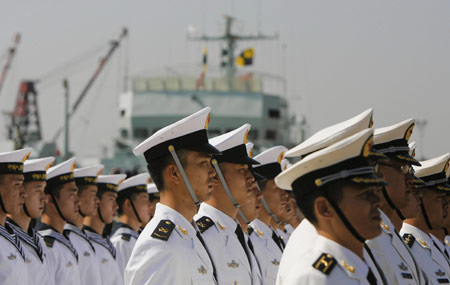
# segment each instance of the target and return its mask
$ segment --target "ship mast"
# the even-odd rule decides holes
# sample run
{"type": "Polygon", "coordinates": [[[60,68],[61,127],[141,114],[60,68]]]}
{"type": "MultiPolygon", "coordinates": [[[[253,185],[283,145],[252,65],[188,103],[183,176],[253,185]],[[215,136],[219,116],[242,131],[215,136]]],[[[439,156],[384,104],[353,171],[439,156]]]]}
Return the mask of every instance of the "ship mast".
{"type": "Polygon", "coordinates": [[[238,41],[251,40],[270,40],[277,39],[279,35],[275,34],[274,36],[267,36],[260,33],[256,35],[240,35],[232,33],[232,25],[235,20],[232,16],[224,15],[226,23],[225,28],[225,33],[220,36],[211,36],[203,35],[199,37],[194,37],[188,36],[188,40],[199,41],[224,41],[226,44],[225,48],[222,51],[222,55],[226,55],[227,59],[222,65],[226,72],[226,76],[228,84],[229,90],[232,90],[232,83],[236,73],[235,59],[235,51],[238,41]]]}

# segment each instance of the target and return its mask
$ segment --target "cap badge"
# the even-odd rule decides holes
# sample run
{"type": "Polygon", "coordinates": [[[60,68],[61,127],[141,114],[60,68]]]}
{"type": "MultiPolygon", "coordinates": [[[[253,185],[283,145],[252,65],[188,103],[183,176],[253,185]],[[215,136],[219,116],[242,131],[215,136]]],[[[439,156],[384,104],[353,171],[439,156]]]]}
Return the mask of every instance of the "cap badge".
{"type": "Polygon", "coordinates": [[[412,134],[413,130],[415,124],[412,124],[407,130],[405,134],[405,137],[404,137],[406,141],[410,141],[409,140],[412,134]]]}
{"type": "Polygon", "coordinates": [[[31,153],[32,152],[29,152],[23,157],[22,162],[22,163],[26,161],[29,157],[31,153]]]}
{"type": "Polygon", "coordinates": [[[209,112],[205,122],[205,129],[207,130],[209,126],[210,122],[210,115],[209,112]]]}
{"type": "Polygon", "coordinates": [[[284,155],[284,152],[281,152],[278,157],[277,162],[280,163],[281,163],[282,159],[284,155]]]}
{"type": "Polygon", "coordinates": [[[249,129],[247,129],[245,134],[244,137],[244,144],[246,144],[248,140],[249,133],[249,129]]]}
{"type": "Polygon", "coordinates": [[[371,151],[373,144],[373,138],[371,135],[371,137],[367,139],[366,143],[364,145],[362,154],[364,157],[368,157],[371,151]]]}

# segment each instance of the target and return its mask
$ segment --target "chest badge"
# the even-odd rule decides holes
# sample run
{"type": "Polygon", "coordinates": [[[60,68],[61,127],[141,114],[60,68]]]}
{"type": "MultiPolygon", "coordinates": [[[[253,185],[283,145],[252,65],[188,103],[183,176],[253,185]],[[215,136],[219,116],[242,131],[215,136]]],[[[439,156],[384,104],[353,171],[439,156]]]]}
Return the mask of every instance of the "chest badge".
{"type": "Polygon", "coordinates": [[[15,260],[16,259],[16,255],[15,255],[11,253],[7,258],[10,260],[15,260]]]}
{"type": "Polygon", "coordinates": [[[441,277],[442,276],[446,275],[445,274],[444,272],[439,269],[437,272],[435,272],[436,275],[441,277]]]}
{"type": "Polygon", "coordinates": [[[228,267],[233,268],[238,268],[240,264],[235,262],[235,260],[231,260],[233,261],[231,263],[227,263],[228,267]]]}
{"type": "Polygon", "coordinates": [[[399,270],[406,271],[408,270],[408,268],[403,262],[397,266],[401,269],[399,270]]]}
{"type": "Polygon", "coordinates": [[[198,267],[198,272],[201,274],[206,274],[207,273],[207,269],[202,265],[199,269],[198,267]]]}
{"type": "Polygon", "coordinates": [[[86,257],[89,257],[90,255],[90,253],[86,251],[82,254],[86,257]]]}
{"type": "Polygon", "coordinates": [[[281,263],[275,259],[272,261],[271,262],[272,264],[277,266],[281,263]]]}
{"type": "Polygon", "coordinates": [[[73,264],[69,261],[66,265],[67,269],[68,268],[72,267],[73,264]]]}
{"type": "Polygon", "coordinates": [[[343,260],[341,262],[345,269],[349,271],[350,273],[354,273],[355,272],[355,268],[352,266],[348,264],[343,260]]]}

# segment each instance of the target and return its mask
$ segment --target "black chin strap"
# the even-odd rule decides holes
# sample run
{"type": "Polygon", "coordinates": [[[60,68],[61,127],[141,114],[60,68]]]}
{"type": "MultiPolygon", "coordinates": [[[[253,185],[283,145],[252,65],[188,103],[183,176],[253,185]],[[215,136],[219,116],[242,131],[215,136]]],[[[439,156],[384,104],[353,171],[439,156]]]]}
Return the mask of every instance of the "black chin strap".
{"type": "Polygon", "coordinates": [[[31,218],[32,218],[29,213],[26,206],[26,203],[24,203],[23,206],[24,211],[27,216],[31,218]]]}
{"type": "Polygon", "coordinates": [[[128,197],[133,210],[135,215],[137,218],[140,224],[141,223],[142,225],[142,220],[140,218],[139,214],[138,214],[136,209],[135,208],[134,203],[132,201],[131,197],[128,197]]]}
{"type": "Polygon", "coordinates": [[[328,200],[330,204],[336,212],[337,213],[339,217],[346,227],[356,239],[362,243],[365,243],[365,239],[358,233],[345,216],[341,210],[335,202],[335,201],[330,198],[329,195],[327,195],[326,191],[322,191],[323,196],[328,200]]]}
{"type": "Polygon", "coordinates": [[[78,211],[80,215],[84,218],[87,216],[82,212],[81,207],[81,205],[78,211]]]}
{"type": "Polygon", "coordinates": [[[397,214],[401,220],[405,220],[405,218],[399,209],[395,206],[393,202],[390,198],[384,185],[382,188],[382,192],[384,197],[391,209],[393,209],[397,214]]]}
{"type": "Polygon", "coordinates": [[[56,208],[58,213],[63,220],[66,221],[67,221],[66,219],[63,215],[61,211],[57,202],[53,193],[50,193],[51,197],[56,208]]]}
{"type": "Polygon", "coordinates": [[[423,201],[421,197],[419,197],[420,202],[420,206],[422,214],[429,229],[430,230],[432,230],[433,229],[428,217],[428,216],[426,212],[425,205],[424,207],[423,201]]]}
{"type": "Polygon", "coordinates": [[[106,224],[102,216],[101,211],[99,206],[97,209],[98,215],[102,223],[106,224]]]}

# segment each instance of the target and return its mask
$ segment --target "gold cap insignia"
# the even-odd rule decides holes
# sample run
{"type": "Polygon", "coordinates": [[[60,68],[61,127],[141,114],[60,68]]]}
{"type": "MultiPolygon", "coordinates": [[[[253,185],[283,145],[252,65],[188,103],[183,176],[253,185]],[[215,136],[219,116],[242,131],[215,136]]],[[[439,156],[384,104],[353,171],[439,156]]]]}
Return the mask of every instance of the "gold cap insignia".
{"type": "Polygon", "coordinates": [[[45,171],[47,171],[53,164],[53,162],[51,162],[46,166],[45,171]]]}
{"type": "Polygon", "coordinates": [[[373,122],[373,116],[371,116],[368,128],[372,128],[374,123],[373,122]]]}
{"type": "Polygon", "coordinates": [[[249,129],[247,129],[245,134],[244,137],[244,143],[245,145],[248,141],[249,131],[249,129]]]}
{"type": "Polygon", "coordinates": [[[207,131],[210,123],[210,115],[209,112],[205,122],[205,128],[207,131]]]}
{"type": "Polygon", "coordinates": [[[284,152],[281,152],[278,157],[277,162],[280,163],[281,163],[282,159],[284,155],[284,152]]]}
{"type": "Polygon", "coordinates": [[[365,143],[363,149],[362,154],[364,157],[368,157],[371,151],[373,144],[373,136],[370,136],[365,143]]]}
{"type": "Polygon", "coordinates": [[[75,170],[76,166],[76,162],[74,162],[71,167],[71,172],[73,172],[75,170]]]}
{"type": "Polygon", "coordinates": [[[412,134],[413,130],[415,124],[412,124],[407,130],[404,137],[406,141],[410,141],[409,140],[412,134]]]}
{"type": "Polygon", "coordinates": [[[22,163],[26,161],[30,156],[31,152],[29,152],[23,157],[22,162],[22,163]]]}
{"type": "Polygon", "coordinates": [[[101,173],[102,173],[104,169],[102,168],[98,171],[97,176],[101,175],[101,173]]]}

